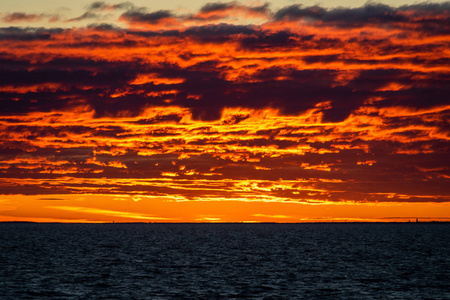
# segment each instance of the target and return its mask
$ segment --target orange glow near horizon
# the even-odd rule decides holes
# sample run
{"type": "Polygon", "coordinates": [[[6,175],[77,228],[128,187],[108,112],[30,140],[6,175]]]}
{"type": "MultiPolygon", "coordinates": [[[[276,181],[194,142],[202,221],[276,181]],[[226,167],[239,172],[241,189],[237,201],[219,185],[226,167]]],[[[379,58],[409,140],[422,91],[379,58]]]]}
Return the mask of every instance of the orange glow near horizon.
{"type": "Polygon", "coordinates": [[[302,203],[287,202],[229,201],[179,201],[165,197],[149,197],[122,195],[107,195],[87,194],[85,195],[61,195],[49,197],[48,195],[22,196],[2,196],[0,204],[3,214],[1,221],[56,222],[67,223],[107,223],[114,222],[176,223],[247,222],[303,223],[316,222],[413,222],[417,219],[421,222],[442,221],[446,222],[450,221],[448,214],[449,204],[445,203],[363,203],[322,203],[314,205],[302,203]]]}

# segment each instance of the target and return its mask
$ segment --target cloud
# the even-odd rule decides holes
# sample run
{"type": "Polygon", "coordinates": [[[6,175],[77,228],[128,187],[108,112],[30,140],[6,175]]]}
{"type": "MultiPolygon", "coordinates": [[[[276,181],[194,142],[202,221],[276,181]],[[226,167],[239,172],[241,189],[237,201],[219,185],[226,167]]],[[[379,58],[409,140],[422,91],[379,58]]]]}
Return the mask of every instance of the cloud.
{"type": "Polygon", "coordinates": [[[25,28],[19,27],[4,27],[0,29],[0,41],[25,41],[42,40],[46,40],[51,38],[52,34],[57,34],[63,32],[64,29],[58,28],[53,28],[49,29],[45,28],[35,28],[29,27],[25,28]]]}
{"type": "Polygon", "coordinates": [[[108,4],[103,1],[97,1],[92,3],[87,7],[88,11],[99,11],[118,10],[125,10],[134,8],[134,4],[130,2],[124,2],[116,4],[110,5],[112,4],[108,4]]]}
{"type": "Polygon", "coordinates": [[[84,13],[81,16],[67,20],[67,22],[73,22],[85,20],[90,19],[96,19],[100,18],[100,15],[89,11],[84,13]]]}
{"type": "Polygon", "coordinates": [[[117,10],[123,23],[104,23],[66,29],[54,28],[10,27],[0,28],[0,194],[51,194],[84,193],[162,196],[177,200],[231,199],[243,201],[294,201],[307,203],[352,201],[359,202],[449,202],[448,182],[450,172],[447,164],[450,108],[448,102],[450,74],[448,63],[447,5],[422,4],[395,8],[384,5],[371,4],[358,8],[327,9],[320,7],[289,6],[272,14],[266,5],[251,7],[236,2],[207,4],[194,14],[182,15],[166,10],[149,12],[126,3],[114,5],[96,1],[87,8],[86,14],[72,20],[96,19],[111,10],[117,10]],[[260,23],[245,22],[257,15],[266,21],[260,23]]]}
{"type": "Polygon", "coordinates": [[[231,2],[227,3],[208,3],[203,6],[200,10],[200,12],[204,13],[208,13],[212,12],[228,10],[231,8],[236,7],[236,2],[231,2]]]}
{"type": "Polygon", "coordinates": [[[438,35],[445,34],[448,29],[450,17],[449,18],[450,6],[448,1],[441,3],[423,3],[412,5],[406,5],[398,7],[392,7],[388,5],[377,3],[369,3],[361,7],[351,8],[343,8],[343,7],[328,9],[318,6],[304,7],[299,4],[289,6],[276,11],[273,18],[280,21],[285,20],[293,21],[298,20],[303,20],[307,22],[313,22],[319,25],[329,25],[347,28],[358,28],[368,26],[373,26],[382,27],[387,25],[396,28],[418,30],[433,35],[438,35]]]}
{"type": "Polygon", "coordinates": [[[147,24],[154,25],[159,23],[165,20],[169,19],[173,17],[173,15],[170,11],[166,10],[161,10],[149,13],[139,10],[136,11],[132,10],[133,11],[128,11],[124,13],[120,16],[121,20],[123,20],[133,24],[147,24]]]}
{"type": "Polygon", "coordinates": [[[26,22],[36,22],[41,20],[45,17],[44,16],[43,14],[28,14],[21,12],[16,12],[5,15],[1,19],[2,21],[7,23],[26,22]]]}
{"type": "Polygon", "coordinates": [[[108,17],[104,13],[123,10],[131,10],[135,9],[134,5],[130,2],[125,2],[112,5],[106,3],[102,1],[97,1],[92,3],[87,7],[87,11],[80,16],[75,18],[68,19],[67,22],[74,22],[93,19],[99,19],[108,17]]]}
{"type": "MultiPolygon", "coordinates": [[[[229,3],[209,3],[203,6],[197,13],[191,14],[178,15],[168,10],[162,10],[149,12],[144,8],[137,8],[133,6],[129,7],[127,11],[120,16],[120,20],[127,23],[131,26],[138,27],[146,27],[156,25],[169,26],[183,28],[187,25],[207,25],[211,22],[235,21],[239,19],[252,18],[258,18],[264,20],[266,20],[270,14],[268,3],[260,6],[248,6],[242,5],[237,2],[231,2],[229,3]]],[[[99,3],[97,6],[102,7],[99,3]]]]}
{"type": "Polygon", "coordinates": [[[234,16],[240,14],[249,17],[256,17],[254,16],[263,17],[267,17],[269,13],[269,6],[267,3],[259,6],[246,6],[235,1],[226,3],[220,2],[208,3],[201,7],[200,11],[194,16],[194,19],[202,19],[211,20],[225,18],[229,16],[234,16]]]}

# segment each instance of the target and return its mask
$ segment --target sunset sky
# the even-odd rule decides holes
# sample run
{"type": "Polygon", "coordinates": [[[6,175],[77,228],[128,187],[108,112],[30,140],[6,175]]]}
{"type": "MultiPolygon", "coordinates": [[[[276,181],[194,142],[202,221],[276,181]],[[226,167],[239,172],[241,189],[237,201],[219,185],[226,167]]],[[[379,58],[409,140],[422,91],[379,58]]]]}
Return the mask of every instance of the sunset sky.
{"type": "Polygon", "coordinates": [[[450,2],[381,1],[278,1],[271,2],[143,1],[120,2],[3,0],[0,6],[0,221],[77,222],[244,222],[416,221],[450,220],[450,2]]]}

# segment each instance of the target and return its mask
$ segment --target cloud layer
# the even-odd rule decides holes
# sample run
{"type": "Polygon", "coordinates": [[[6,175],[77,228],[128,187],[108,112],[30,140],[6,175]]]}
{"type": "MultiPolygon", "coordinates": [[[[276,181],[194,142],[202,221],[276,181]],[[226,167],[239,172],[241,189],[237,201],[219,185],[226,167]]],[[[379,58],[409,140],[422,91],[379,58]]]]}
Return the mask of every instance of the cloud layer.
{"type": "MultiPolygon", "coordinates": [[[[121,12],[117,22],[92,24],[85,27],[62,28],[0,27],[0,193],[29,195],[86,193],[159,196],[179,200],[291,201],[309,203],[342,202],[448,202],[450,198],[449,180],[450,54],[450,3],[425,3],[395,8],[379,4],[369,4],[363,7],[330,9],[294,5],[272,12],[268,5],[249,6],[236,2],[208,4],[195,13],[185,14],[164,10],[150,11],[127,2],[113,5],[95,1],[82,16],[66,21],[95,20],[112,11],[121,12]]],[[[45,16],[16,13],[1,16],[4,22],[36,20],[45,16]]]]}

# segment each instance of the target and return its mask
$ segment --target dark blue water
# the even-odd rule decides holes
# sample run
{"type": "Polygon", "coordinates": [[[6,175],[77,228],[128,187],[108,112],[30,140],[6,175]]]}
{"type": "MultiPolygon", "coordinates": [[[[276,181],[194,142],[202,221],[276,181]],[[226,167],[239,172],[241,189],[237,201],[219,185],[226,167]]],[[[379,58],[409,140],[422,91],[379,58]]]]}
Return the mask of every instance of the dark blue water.
{"type": "Polygon", "coordinates": [[[450,224],[94,224],[0,224],[0,299],[231,299],[235,298],[252,299],[450,299],[450,224]]]}

